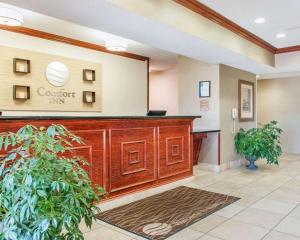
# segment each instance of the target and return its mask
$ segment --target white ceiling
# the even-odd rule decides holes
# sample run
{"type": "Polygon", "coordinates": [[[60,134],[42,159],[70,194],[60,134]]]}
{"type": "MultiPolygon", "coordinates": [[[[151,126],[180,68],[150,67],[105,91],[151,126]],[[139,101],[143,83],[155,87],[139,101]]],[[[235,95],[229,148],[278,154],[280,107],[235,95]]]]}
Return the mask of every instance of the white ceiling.
{"type": "Polygon", "coordinates": [[[300,0],[197,0],[206,5],[232,21],[268,42],[274,46],[279,48],[297,45],[300,45],[300,0]],[[257,24],[253,21],[258,17],[262,17],[266,19],[266,22],[262,24],[257,24]],[[280,39],[276,38],[276,33],[286,33],[287,37],[280,39]]]}

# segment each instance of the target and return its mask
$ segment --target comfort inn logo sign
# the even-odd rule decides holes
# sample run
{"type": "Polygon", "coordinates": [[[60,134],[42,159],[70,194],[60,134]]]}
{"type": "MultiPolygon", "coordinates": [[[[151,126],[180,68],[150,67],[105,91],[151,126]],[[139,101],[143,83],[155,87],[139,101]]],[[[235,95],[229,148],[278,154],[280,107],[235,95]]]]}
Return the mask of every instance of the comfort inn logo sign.
{"type": "MultiPolygon", "coordinates": [[[[57,87],[61,87],[64,86],[69,79],[70,77],[69,70],[66,66],[66,65],[60,62],[54,61],[56,62],[52,62],[47,66],[46,71],[46,78],[49,83],[53,86],[57,87]]],[[[75,98],[76,93],[74,92],[69,92],[62,89],[56,91],[48,90],[44,87],[39,87],[37,90],[37,94],[42,97],[47,97],[49,100],[49,104],[64,104],[66,103],[66,99],[70,99],[75,98]]]]}

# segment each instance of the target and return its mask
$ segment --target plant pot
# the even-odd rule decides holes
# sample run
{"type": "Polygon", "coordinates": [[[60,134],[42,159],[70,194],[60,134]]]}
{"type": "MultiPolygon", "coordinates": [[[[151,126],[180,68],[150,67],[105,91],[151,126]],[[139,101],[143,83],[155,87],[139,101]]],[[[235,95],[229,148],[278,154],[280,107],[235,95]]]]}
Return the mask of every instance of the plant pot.
{"type": "Polygon", "coordinates": [[[257,157],[250,156],[246,156],[246,160],[250,162],[249,163],[247,166],[248,169],[251,170],[257,170],[258,167],[255,165],[255,161],[257,160],[257,157]]]}

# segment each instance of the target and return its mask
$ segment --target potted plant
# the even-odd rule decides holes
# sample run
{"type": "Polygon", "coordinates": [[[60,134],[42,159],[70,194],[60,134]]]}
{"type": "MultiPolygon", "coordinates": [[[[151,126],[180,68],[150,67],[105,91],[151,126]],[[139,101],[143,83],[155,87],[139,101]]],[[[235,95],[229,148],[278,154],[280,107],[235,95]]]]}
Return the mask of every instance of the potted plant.
{"type": "Polygon", "coordinates": [[[243,129],[239,130],[235,137],[235,145],[237,153],[245,157],[249,162],[247,168],[253,170],[257,169],[257,167],[254,162],[259,159],[265,158],[268,164],[278,164],[278,157],[282,154],[282,150],[280,144],[280,136],[282,132],[282,129],[278,128],[276,121],[272,121],[266,124],[260,128],[254,128],[247,131],[243,129]]]}
{"type": "Polygon", "coordinates": [[[72,150],[73,144],[82,144],[81,139],[73,134],[61,125],[52,125],[47,128],[42,127],[38,128],[33,126],[27,125],[15,133],[10,132],[0,134],[0,150],[7,152],[6,157],[2,158],[0,162],[0,222],[2,222],[2,230],[0,230],[0,239],[19,240],[39,240],[84,239],[82,233],[79,229],[79,224],[83,218],[87,226],[91,227],[92,221],[99,210],[96,204],[103,193],[103,189],[92,184],[85,170],[83,170],[82,165],[86,164],[84,160],[76,155],[72,150]]]}

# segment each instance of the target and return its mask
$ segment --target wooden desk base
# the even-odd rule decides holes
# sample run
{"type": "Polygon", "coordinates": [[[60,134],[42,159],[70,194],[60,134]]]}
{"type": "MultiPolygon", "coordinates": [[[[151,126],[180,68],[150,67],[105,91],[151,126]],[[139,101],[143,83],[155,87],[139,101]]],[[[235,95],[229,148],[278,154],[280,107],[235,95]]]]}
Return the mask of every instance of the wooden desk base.
{"type": "Polygon", "coordinates": [[[164,184],[187,177],[192,176],[192,152],[193,140],[191,135],[192,123],[194,117],[158,118],[137,118],[127,119],[113,118],[69,119],[34,119],[0,120],[0,132],[15,131],[27,124],[38,126],[48,126],[52,124],[61,124],[83,139],[86,145],[75,147],[74,152],[78,155],[82,156],[91,164],[86,169],[94,183],[103,186],[110,195],[112,197],[164,184]]]}

